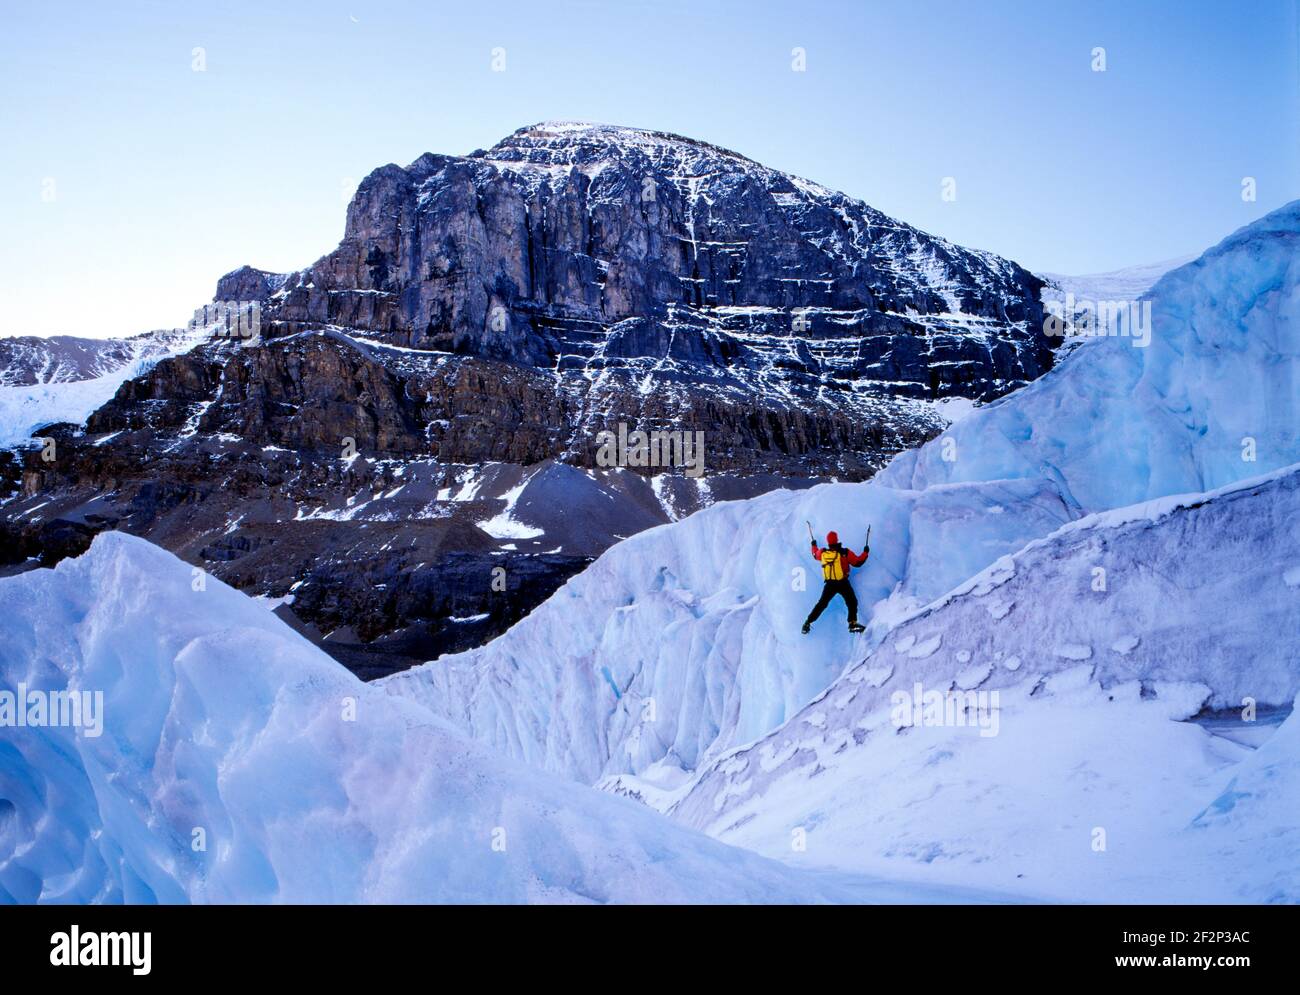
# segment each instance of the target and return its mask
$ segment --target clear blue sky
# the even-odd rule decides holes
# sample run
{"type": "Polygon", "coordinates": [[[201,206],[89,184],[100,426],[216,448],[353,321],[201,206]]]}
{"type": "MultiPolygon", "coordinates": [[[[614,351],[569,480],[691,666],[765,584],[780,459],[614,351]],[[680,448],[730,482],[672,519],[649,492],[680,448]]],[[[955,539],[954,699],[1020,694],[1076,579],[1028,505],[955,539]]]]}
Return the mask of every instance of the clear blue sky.
{"type": "Polygon", "coordinates": [[[313,1],[309,3],[7,3],[0,47],[0,266],[1,334],[125,334],[179,323],[212,294],[217,276],[244,263],[274,270],[300,269],[334,247],[341,235],[346,199],[366,172],[386,162],[408,163],[426,151],[465,154],[539,119],[581,119],[664,129],[714,142],[850,194],[925,230],[1009,256],[1034,270],[1085,274],[1199,251],[1233,229],[1300,195],[1300,39],[1296,0],[1116,2],[758,2],[559,0],[401,3],[313,1]],[[1258,201],[1243,203],[1240,183],[1248,175],[1257,181],[1258,201]],[[790,70],[794,47],[806,49],[806,72],[790,70]],[[1092,71],[1092,49],[1106,48],[1106,72],[1092,71]],[[944,177],[956,179],[956,202],[940,198],[944,177]],[[491,71],[494,47],[506,49],[506,71],[491,71]],[[206,50],[206,72],[192,71],[194,47],[206,50]]]}

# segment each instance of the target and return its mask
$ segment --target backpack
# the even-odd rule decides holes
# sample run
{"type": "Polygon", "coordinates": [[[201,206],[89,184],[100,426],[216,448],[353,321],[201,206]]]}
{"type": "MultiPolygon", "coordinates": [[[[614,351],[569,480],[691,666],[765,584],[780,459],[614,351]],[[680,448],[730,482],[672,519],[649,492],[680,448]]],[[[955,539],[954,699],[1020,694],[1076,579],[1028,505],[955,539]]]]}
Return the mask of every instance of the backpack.
{"type": "Polygon", "coordinates": [[[834,549],[824,549],[820,555],[824,580],[843,580],[846,574],[844,560],[840,552],[834,549]]]}

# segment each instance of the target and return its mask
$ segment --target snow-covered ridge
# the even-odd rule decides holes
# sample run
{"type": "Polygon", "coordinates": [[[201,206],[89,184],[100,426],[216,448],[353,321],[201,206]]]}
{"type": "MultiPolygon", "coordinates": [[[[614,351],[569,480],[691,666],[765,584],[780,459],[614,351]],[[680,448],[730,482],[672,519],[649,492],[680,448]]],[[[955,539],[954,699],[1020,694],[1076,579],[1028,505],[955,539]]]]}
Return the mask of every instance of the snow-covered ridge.
{"type": "Polygon", "coordinates": [[[753,160],[736,152],[707,142],[668,132],[595,122],[554,120],[541,122],[518,129],[482,156],[491,159],[493,151],[503,148],[513,148],[521,144],[521,140],[555,149],[557,156],[568,155],[573,161],[574,140],[584,141],[614,149],[638,149],[671,148],[686,146],[694,147],[714,155],[729,158],[750,166],[757,165],[753,160]]]}
{"type": "Polygon", "coordinates": [[[162,359],[188,351],[209,338],[212,330],[200,326],[152,332],[121,340],[91,340],[60,336],[48,338],[0,339],[0,359],[5,365],[0,371],[0,449],[23,445],[40,426],[60,422],[82,425],[90,414],[112,398],[122,383],[141,375],[162,359]]]}
{"type": "Polygon", "coordinates": [[[0,338],[0,387],[25,386],[88,379],[106,374],[134,358],[138,347],[135,340],[82,338],[71,336],[15,337],[0,338]]]}
{"type": "Polygon", "coordinates": [[[1097,339],[1029,387],[968,414],[927,446],[902,454],[870,483],[823,485],[801,493],[775,492],[750,501],[722,504],[620,543],[505,635],[478,650],[441,659],[386,682],[394,693],[411,695],[506,753],[589,782],[607,774],[635,773],[664,762],[689,771],[781,725],[898,622],[1008,554],[1080,517],[1176,494],[1202,493],[1300,461],[1300,204],[1292,204],[1235,233],[1195,262],[1165,276],[1152,291],[1154,336],[1145,350],[1118,339],[1097,339]],[[853,581],[871,625],[868,636],[852,641],[833,612],[806,638],[798,628],[814,597],[804,521],[823,531],[833,527],[855,549],[868,522],[874,526],[872,559],[853,581]]]}

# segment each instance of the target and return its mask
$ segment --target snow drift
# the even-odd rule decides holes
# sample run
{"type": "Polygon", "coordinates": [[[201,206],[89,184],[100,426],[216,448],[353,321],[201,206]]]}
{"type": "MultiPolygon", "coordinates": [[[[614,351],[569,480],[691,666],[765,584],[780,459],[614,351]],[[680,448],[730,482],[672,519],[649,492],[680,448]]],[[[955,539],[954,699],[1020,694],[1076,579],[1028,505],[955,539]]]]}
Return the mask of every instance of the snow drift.
{"type": "Polygon", "coordinates": [[[102,730],[0,724],[0,902],[714,901],[718,902],[803,901],[914,897],[921,894],[794,870],[677,826],[640,805],[514,765],[463,739],[419,707],[363,684],[284,625],[260,604],[210,578],[198,586],[189,567],[167,552],[121,533],[104,533],[82,557],[0,582],[0,691],[29,696],[57,691],[103,692],[102,730]]]}
{"type": "Polygon", "coordinates": [[[682,522],[651,530],[615,546],[516,627],[485,647],[439,660],[385,681],[389,691],[417,699],[476,737],[517,758],[589,782],[608,774],[661,770],[694,771],[722,753],[777,728],[880,640],[890,627],[1001,558],[1085,515],[1174,495],[1205,492],[1300,461],[1300,207],[1298,201],[1242,229],[1192,263],[1166,275],[1152,290],[1152,338],[1145,349],[1122,337],[1090,339],[1042,379],[963,418],[926,446],[899,456],[869,484],[831,485],[717,505],[682,522]],[[853,580],[871,627],[856,641],[842,628],[842,609],[832,608],[809,638],[797,633],[818,584],[807,554],[806,519],[858,549],[867,522],[874,524],[872,560],[853,580]]]}

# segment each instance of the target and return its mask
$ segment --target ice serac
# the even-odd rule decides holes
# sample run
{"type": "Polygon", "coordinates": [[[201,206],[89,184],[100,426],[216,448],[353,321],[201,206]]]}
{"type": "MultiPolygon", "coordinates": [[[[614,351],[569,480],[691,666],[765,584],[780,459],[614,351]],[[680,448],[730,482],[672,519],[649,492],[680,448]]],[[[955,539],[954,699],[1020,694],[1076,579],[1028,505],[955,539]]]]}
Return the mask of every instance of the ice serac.
{"type": "Polygon", "coordinates": [[[919,489],[936,484],[977,482],[999,478],[1040,479],[1051,482],[1065,506],[1090,511],[1125,505],[1168,494],[1203,491],[1293,462],[1300,439],[1300,374],[1297,370],[1300,333],[1300,205],[1297,201],[1236,232],[1194,261],[1167,274],[1151,289],[1152,323],[1149,346],[1140,349],[1132,337],[1098,338],[1087,343],[1061,374],[977,413],[947,433],[951,446],[931,445],[898,457],[881,477],[889,485],[919,489]]]}
{"type": "MultiPolygon", "coordinates": [[[[736,844],[778,855],[793,826],[810,827],[809,852],[838,867],[903,876],[936,863],[944,879],[1080,900],[1294,901],[1300,894],[1294,813],[1300,810],[1293,757],[1268,781],[1283,747],[1267,740],[1256,758],[1194,725],[1170,725],[1207,711],[1224,714],[1237,731],[1267,734],[1271,714],[1281,717],[1300,693],[1300,566],[1300,464],[1214,492],[1166,498],[1082,518],[1000,560],[903,623],[779,729],[714,761],[662,805],[677,819],[736,844]],[[1089,866],[1096,852],[1080,844],[1097,825],[1121,841],[1102,876],[1089,866]],[[957,695],[948,720],[941,716],[949,693],[957,695]],[[1250,702],[1254,720],[1240,722],[1240,708],[1250,702]]],[[[658,801],[633,778],[618,778],[607,788],[658,801]]],[[[1274,735],[1292,743],[1299,715],[1274,735]]]]}
{"type": "Polygon", "coordinates": [[[1124,337],[1090,339],[1043,379],[975,411],[920,449],[902,454],[871,483],[829,485],[718,506],[619,544],[503,637],[476,651],[440,659],[390,682],[391,691],[417,697],[475,735],[517,756],[584,780],[665,765],[691,771],[730,748],[760,737],[790,717],[897,622],[992,564],[1077,518],[1170,495],[1200,493],[1300,462],[1300,206],[1297,202],[1235,233],[1192,263],[1166,275],[1151,291],[1153,328],[1145,349],[1124,337]],[[868,522],[874,525],[872,559],[853,581],[873,624],[866,638],[851,640],[834,608],[808,638],[797,632],[814,594],[804,521],[835,530],[855,549],[868,522]]]}
{"type": "Polygon", "coordinates": [[[99,736],[69,727],[0,725],[0,902],[525,902],[840,901],[872,897],[849,877],[805,874],[675,825],[641,806],[527,769],[489,753],[422,709],[361,683],[253,600],[212,579],[196,591],[189,566],[142,539],[105,532],[83,556],[0,582],[0,691],[25,697],[56,691],[103,693],[99,736]]]}

